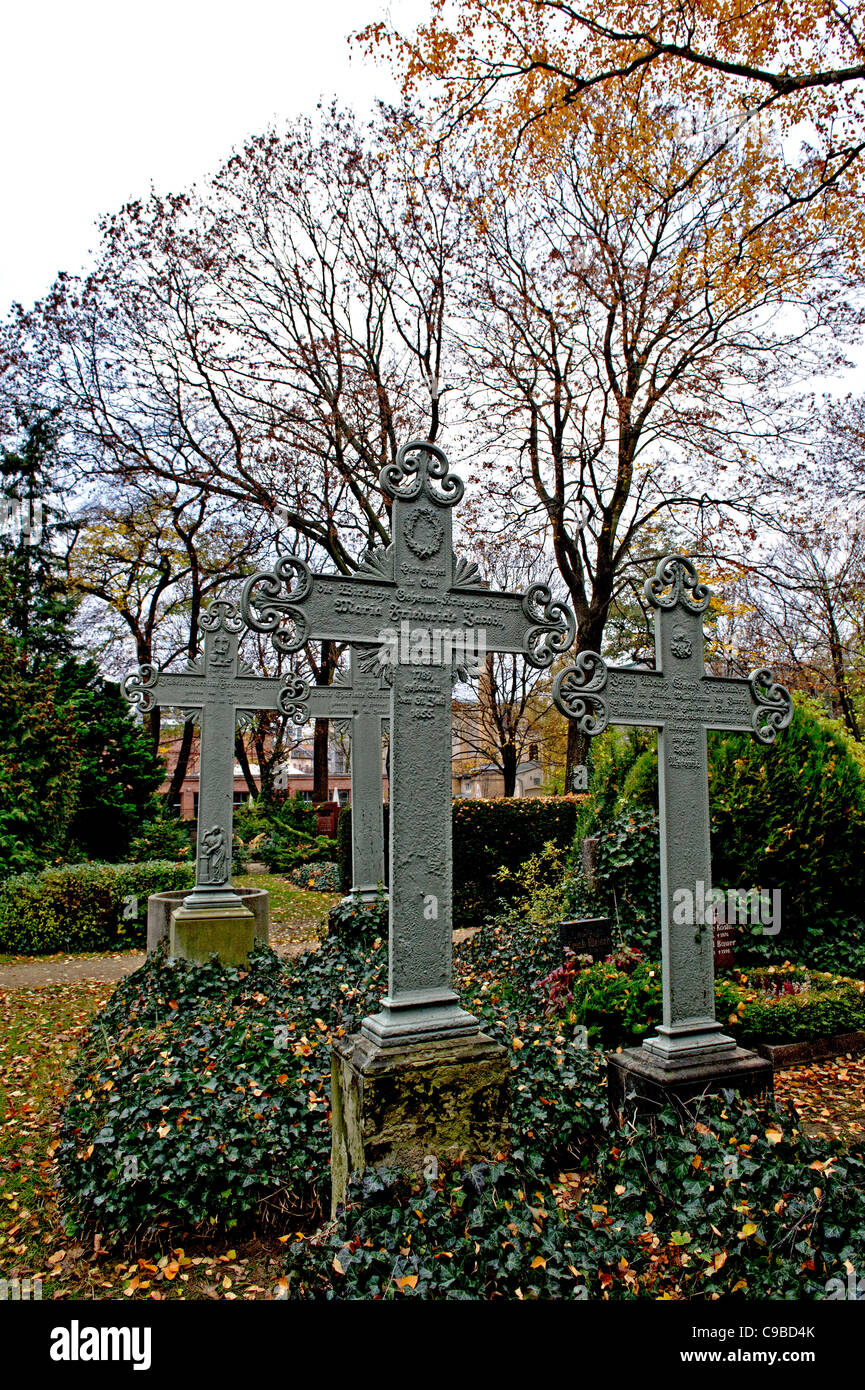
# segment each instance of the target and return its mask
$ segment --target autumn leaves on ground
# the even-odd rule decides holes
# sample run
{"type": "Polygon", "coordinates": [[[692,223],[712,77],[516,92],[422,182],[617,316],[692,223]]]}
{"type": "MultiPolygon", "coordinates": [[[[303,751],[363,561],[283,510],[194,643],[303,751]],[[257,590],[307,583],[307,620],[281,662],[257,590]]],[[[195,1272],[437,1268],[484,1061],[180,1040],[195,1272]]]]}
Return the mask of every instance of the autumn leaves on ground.
{"type": "MultiPolygon", "coordinates": [[[[82,1243],[67,1228],[55,1188],[54,1154],[59,1113],[85,1027],[115,988],[112,981],[80,979],[60,983],[0,989],[0,1071],[4,1099],[0,1137],[0,1265],[6,1278],[41,1279],[43,1299],[195,1298],[214,1299],[269,1299],[285,1293],[284,1248],[301,1232],[276,1226],[260,1237],[247,1231],[215,1236],[175,1236],[173,1240],[104,1249],[98,1235],[82,1243]]],[[[807,1131],[860,1142],[865,1122],[865,1059],[841,1057],[788,1069],[777,1076],[777,1096],[782,1105],[793,1101],[807,1131]]],[[[331,897],[289,891],[283,902],[276,884],[275,934],[285,955],[318,931],[331,897]]],[[[566,1206],[571,1189],[564,1173],[556,1197],[566,1206]]],[[[55,962],[61,979],[64,961],[55,962]]]]}
{"type": "MultiPolygon", "coordinates": [[[[55,1189],[54,1153],[60,1107],[72,1074],[77,1047],[90,1020],[111,995],[115,983],[99,979],[64,979],[73,963],[80,970],[82,958],[53,957],[50,963],[60,983],[6,989],[4,979],[25,962],[19,957],[0,968],[0,1271],[6,1279],[42,1280],[42,1298],[267,1298],[279,1295],[284,1245],[295,1233],[269,1232],[266,1239],[194,1239],[179,1247],[135,1251],[127,1259],[119,1249],[103,1250],[98,1236],[85,1246],[67,1231],[55,1189]]],[[[314,941],[334,895],[304,892],[269,877],[273,915],[271,943],[280,954],[293,954],[314,941]]],[[[101,959],[92,956],[87,963],[96,974],[101,959]]]]}

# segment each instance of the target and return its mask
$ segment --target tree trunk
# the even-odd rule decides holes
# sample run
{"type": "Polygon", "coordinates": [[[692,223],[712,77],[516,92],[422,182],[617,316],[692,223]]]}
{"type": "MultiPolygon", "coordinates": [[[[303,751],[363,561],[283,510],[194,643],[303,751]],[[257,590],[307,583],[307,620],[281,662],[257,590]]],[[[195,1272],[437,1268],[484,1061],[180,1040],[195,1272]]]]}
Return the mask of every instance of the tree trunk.
{"type": "Polygon", "coordinates": [[[160,742],[161,730],[161,707],[157,705],[146,717],[149,728],[149,733],[154,753],[158,755],[160,742]]]}
{"type": "Polygon", "coordinates": [[[248,788],[254,799],[258,796],[259,789],[254,779],[249,763],[244,742],[242,735],[238,733],[235,739],[235,753],[248,788]]]}
{"type": "Polygon", "coordinates": [[[517,764],[517,753],[516,746],[512,744],[506,744],[502,749],[502,766],[504,786],[504,797],[511,797],[515,796],[517,764]]]}
{"type": "MultiPolygon", "coordinates": [[[[316,719],[314,727],[313,748],[313,784],[312,799],[314,805],[328,800],[329,767],[328,763],[329,723],[328,719],[316,719]]],[[[326,640],[321,642],[321,657],[320,664],[316,672],[318,683],[324,685],[331,685],[336,665],[336,652],[334,644],[330,641],[326,640]]]]}
{"type": "Polygon", "coordinates": [[[845,724],[850,734],[858,741],[861,737],[857,719],[850,694],[844,662],[844,655],[839,632],[830,608],[828,613],[830,654],[838,699],[845,724]]]}
{"type": "Polygon", "coordinates": [[[313,746],[313,785],[312,798],[313,804],[319,804],[328,800],[329,767],[328,762],[329,720],[320,718],[315,720],[313,746]]]}

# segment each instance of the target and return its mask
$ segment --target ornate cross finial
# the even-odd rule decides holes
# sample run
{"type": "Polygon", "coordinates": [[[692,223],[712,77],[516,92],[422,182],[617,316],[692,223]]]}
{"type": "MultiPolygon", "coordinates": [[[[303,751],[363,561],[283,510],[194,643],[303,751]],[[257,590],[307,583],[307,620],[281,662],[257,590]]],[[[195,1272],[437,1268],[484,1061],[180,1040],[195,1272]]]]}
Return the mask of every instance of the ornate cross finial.
{"type": "Polygon", "coordinates": [[[644,596],[654,607],[668,610],[680,605],[693,614],[703,612],[708,608],[711,597],[710,588],[700,581],[695,567],[689,559],[678,554],[667,556],[659,562],[654,576],[644,583],[644,596]],[[664,592],[669,587],[669,593],[664,592]]]}
{"type": "Polygon", "coordinates": [[[199,622],[201,633],[220,630],[235,634],[241,632],[244,625],[237,606],[229,600],[219,599],[213,601],[201,616],[199,622]]]}
{"type": "Polygon", "coordinates": [[[436,505],[450,507],[459,502],[464,494],[464,483],[459,476],[450,472],[447,457],[439,447],[431,442],[414,440],[399,448],[396,462],[381,469],[378,479],[383,491],[390,497],[410,501],[423,494],[436,505]]]}

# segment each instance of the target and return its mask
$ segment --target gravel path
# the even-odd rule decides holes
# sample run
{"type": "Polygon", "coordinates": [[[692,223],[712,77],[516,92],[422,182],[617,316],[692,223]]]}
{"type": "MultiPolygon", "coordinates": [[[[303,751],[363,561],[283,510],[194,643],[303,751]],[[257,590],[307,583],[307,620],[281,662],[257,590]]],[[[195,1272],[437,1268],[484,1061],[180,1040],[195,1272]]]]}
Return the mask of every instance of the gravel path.
{"type": "Polygon", "coordinates": [[[143,953],[129,952],[98,956],[74,956],[41,960],[28,960],[0,966],[0,989],[32,988],[47,985],[73,983],[86,980],[99,980],[114,981],[119,980],[143,964],[145,957],[143,953]]]}
{"type": "MultiPolygon", "coordinates": [[[[109,955],[74,956],[41,960],[28,959],[0,966],[0,990],[10,990],[87,981],[118,981],[144,964],[144,953],[130,952],[109,955]]],[[[279,956],[294,956],[318,945],[315,940],[274,943],[274,949],[279,956]]]]}

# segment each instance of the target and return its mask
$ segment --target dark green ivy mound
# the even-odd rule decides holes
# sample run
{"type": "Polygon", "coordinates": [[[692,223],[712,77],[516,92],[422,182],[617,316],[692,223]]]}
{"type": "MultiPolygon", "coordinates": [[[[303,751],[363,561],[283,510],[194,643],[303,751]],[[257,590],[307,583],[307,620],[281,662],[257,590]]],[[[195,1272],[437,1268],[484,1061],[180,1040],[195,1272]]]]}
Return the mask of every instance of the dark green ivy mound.
{"type": "Polygon", "coordinates": [[[235,1227],[244,1217],[271,1218],[314,1214],[328,1201],[330,1137],[328,1122],[331,1030],[352,1027],[381,994],[387,955],[380,941],[348,944],[326,943],[321,950],[285,963],[266,948],[256,952],[247,970],[173,962],[157,955],[121,983],[89,1029],[63,1117],[57,1163],[73,1227],[93,1223],[105,1233],[131,1235],[157,1227],[192,1229],[203,1224],[235,1227]]]}
{"type": "MultiPolygon", "coordinates": [[[[865,1262],[865,1162],[860,1155],[800,1136],[793,1118],[724,1098],[708,1101],[685,1127],[671,1112],[622,1133],[608,1128],[599,1054],[575,1047],[541,982],[555,956],[552,933],[509,922],[484,930],[457,950],[457,982],[463,1002],[510,1051],[513,1145],[506,1161],[443,1169],[433,1179],[383,1171],[360,1174],[338,1223],[288,1248],[289,1297],[336,1299],[418,1297],[430,1299],[712,1297],[824,1298],[865,1262]]],[[[121,984],[90,1030],[65,1112],[58,1157],[71,1223],[121,1235],[272,1220],[284,1232],[314,1225],[329,1203],[328,1049],[334,1033],[354,1031],[364,1014],[375,1009],[386,980],[386,954],[379,915],[369,914],[358,933],[330,937],[318,951],[287,962],[262,949],[246,971],[170,963],[158,956],[121,984]]]]}
{"type": "Polygon", "coordinates": [[[671,1110],[657,1117],[654,1133],[646,1124],[606,1138],[597,1149],[589,1182],[556,1185],[523,1160],[451,1170],[430,1183],[390,1171],[367,1171],[352,1187],[338,1227],[289,1248],[289,1297],[344,1300],[413,1297],[432,1299],[764,1298],[794,1300],[845,1296],[849,1267],[861,1269],[865,1246],[865,1161],[806,1141],[775,1113],[740,1105],[731,1098],[705,1102],[694,1125],[683,1128],[671,1110]]]}

